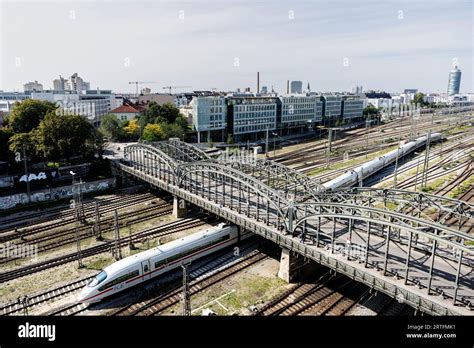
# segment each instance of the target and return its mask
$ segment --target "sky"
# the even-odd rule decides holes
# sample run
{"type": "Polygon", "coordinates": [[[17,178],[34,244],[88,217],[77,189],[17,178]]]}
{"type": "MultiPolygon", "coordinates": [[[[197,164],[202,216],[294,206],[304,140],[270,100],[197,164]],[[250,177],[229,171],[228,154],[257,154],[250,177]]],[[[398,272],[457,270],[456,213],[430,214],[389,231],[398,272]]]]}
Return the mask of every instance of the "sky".
{"type": "Polygon", "coordinates": [[[37,80],[49,89],[58,76],[68,77],[76,72],[94,88],[111,89],[116,92],[135,92],[135,86],[128,81],[150,81],[142,86],[151,88],[155,92],[163,92],[163,86],[190,86],[176,91],[201,90],[233,90],[247,87],[256,88],[256,72],[260,71],[260,85],[285,93],[287,80],[301,80],[305,88],[309,81],[312,91],[349,91],[354,85],[361,85],[367,90],[372,89],[396,92],[408,88],[416,88],[424,92],[446,92],[449,71],[456,62],[462,71],[461,92],[474,92],[473,74],[474,68],[474,9],[472,0],[238,0],[177,0],[27,1],[0,0],[0,91],[22,91],[24,83],[37,80]]]}

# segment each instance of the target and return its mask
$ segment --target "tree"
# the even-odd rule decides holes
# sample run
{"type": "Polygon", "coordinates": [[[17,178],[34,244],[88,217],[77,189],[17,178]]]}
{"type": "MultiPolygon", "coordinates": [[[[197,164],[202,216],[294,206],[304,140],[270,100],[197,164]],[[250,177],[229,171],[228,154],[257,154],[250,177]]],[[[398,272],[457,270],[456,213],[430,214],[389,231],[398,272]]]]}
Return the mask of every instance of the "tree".
{"type": "Polygon", "coordinates": [[[14,134],[11,128],[7,127],[0,127],[0,160],[3,161],[7,161],[12,159],[12,154],[9,150],[9,141],[10,139],[13,135],[14,134]]]}
{"type": "Polygon", "coordinates": [[[86,158],[88,151],[88,145],[94,144],[95,132],[92,126],[84,117],[77,115],[57,115],[53,112],[47,114],[41,122],[36,132],[37,144],[37,150],[43,157],[49,160],[58,160],[65,157],[69,162],[71,157],[79,155],[86,158]]]}
{"type": "Polygon", "coordinates": [[[425,106],[430,104],[424,101],[425,94],[418,92],[415,96],[413,100],[412,99],[412,103],[417,104],[421,106],[425,106]]]}
{"type": "Polygon", "coordinates": [[[371,104],[369,104],[363,111],[363,115],[367,118],[368,118],[367,116],[373,117],[371,116],[376,115],[377,115],[379,111],[376,107],[371,104]]]}
{"type": "Polygon", "coordinates": [[[24,150],[27,156],[35,156],[37,152],[37,139],[35,131],[32,131],[28,133],[17,133],[11,136],[9,140],[9,150],[14,154],[19,152],[23,158],[23,152],[24,150]]]}
{"type": "Polygon", "coordinates": [[[104,116],[103,115],[101,122],[101,124],[100,128],[104,135],[115,141],[119,139],[122,134],[122,129],[120,123],[120,122],[114,114],[108,114],[104,116]]]}
{"type": "Polygon", "coordinates": [[[57,108],[56,104],[46,101],[28,99],[14,105],[13,109],[9,117],[9,123],[11,128],[17,133],[27,133],[36,128],[44,117],[49,113],[54,112],[57,108]]]}
{"type": "Polygon", "coordinates": [[[128,125],[123,128],[123,130],[128,137],[135,140],[140,136],[140,127],[137,119],[132,119],[128,124],[128,125]]]}
{"type": "Polygon", "coordinates": [[[183,129],[177,124],[176,123],[170,124],[166,124],[166,123],[161,125],[162,128],[164,133],[164,138],[165,140],[171,138],[179,138],[181,139],[183,137],[184,133],[183,129]]]}
{"type": "Polygon", "coordinates": [[[184,133],[188,128],[188,122],[185,116],[181,114],[180,113],[176,119],[175,123],[181,127],[184,133]]]}
{"type": "Polygon", "coordinates": [[[174,105],[170,103],[166,103],[161,106],[160,110],[159,119],[155,120],[155,123],[160,123],[164,121],[171,124],[174,123],[180,114],[179,109],[174,106],[174,105]]]}
{"type": "Polygon", "coordinates": [[[165,136],[162,126],[157,124],[149,124],[144,127],[142,138],[144,140],[151,141],[149,142],[164,140],[165,136]]]}

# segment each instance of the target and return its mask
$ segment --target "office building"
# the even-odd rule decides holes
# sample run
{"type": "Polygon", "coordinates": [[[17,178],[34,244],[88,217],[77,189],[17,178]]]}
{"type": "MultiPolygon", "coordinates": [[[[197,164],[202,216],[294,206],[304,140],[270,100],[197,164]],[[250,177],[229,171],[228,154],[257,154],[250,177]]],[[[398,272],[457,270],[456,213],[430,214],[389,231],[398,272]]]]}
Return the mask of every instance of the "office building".
{"type": "Polygon", "coordinates": [[[238,141],[250,139],[256,140],[261,132],[271,131],[277,129],[277,112],[279,99],[274,97],[257,97],[250,96],[246,97],[232,97],[227,100],[227,133],[234,135],[234,141],[238,141]]]}
{"type": "Polygon", "coordinates": [[[338,95],[325,94],[320,97],[323,104],[323,114],[324,124],[327,125],[334,124],[337,120],[341,118],[342,114],[342,97],[338,95]]]}
{"type": "Polygon", "coordinates": [[[362,121],[363,117],[364,101],[358,96],[344,96],[342,100],[342,123],[345,124],[353,123],[356,120],[362,121]]]}
{"type": "Polygon", "coordinates": [[[459,94],[460,90],[461,76],[461,70],[457,67],[459,66],[454,66],[449,75],[448,86],[448,91],[447,89],[448,96],[453,96],[451,95],[459,94]]]}
{"type": "Polygon", "coordinates": [[[288,95],[280,97],[281,103],[281,124],[288,127],[307,126],[322,120],[322,103],[319,98],[315,96],[297,95],[288,95]],[[321,112],[318,115],[317,111],[321,112]]]}
{"type": "Polygon", "coordinates": [[[53,89],[59,91],[63,91],[67,89],[68,85],[68,80],[64,78],[60,75],[58,79],[53,80],[53,89]]]}
{"type": "Polygon", "coordinates": [[[191,108],[193,128],[197,132],[198,138],[198,142],[207,141],[212,138],[213,135],[222,141],[223,141],[225,130],[227,126],[227,105],[224,97],[214,96],[199,96],[193,98],[189,105],[191,108]]]}
{"type": "Polygon", "coordinates": [[[68,88],[66,89],[80,93],[82,93],[82,92],[90,89],[90,84],[89,82],[85,82],[81,77],[79,77],[77,73],[74,73],[70,78],[68,84],[68,88]]]}
{"type": "Polygon", "coordinates": [[[302,85],[303,87],[302,81],[291,81],[290,93],[292,94],[297,93],[302,93],[302,85]]]}

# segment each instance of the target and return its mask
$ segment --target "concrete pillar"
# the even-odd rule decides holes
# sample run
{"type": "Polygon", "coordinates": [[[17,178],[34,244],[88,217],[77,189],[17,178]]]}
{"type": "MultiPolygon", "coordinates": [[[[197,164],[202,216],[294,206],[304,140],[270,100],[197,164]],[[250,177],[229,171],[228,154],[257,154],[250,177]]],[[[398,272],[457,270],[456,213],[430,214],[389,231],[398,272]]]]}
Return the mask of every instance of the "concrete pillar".
{"type": "Polygon", "coordinates": [[[186,201],[183,199],[179,198],[175,196],[173,200],[173,214],[172,214],[174,218],[185,218],[187,215],[187,208],[186,201]]]}
{"type": "Polygon", "coordinates": [[[310,260],[301,255],[284,248],[282,249],[279,272],[278,273],[278,277],[284,280],[289,283],[294,282],[303,277],[309,275],[322,266],[318,265],[317,263],[310,260]]]}

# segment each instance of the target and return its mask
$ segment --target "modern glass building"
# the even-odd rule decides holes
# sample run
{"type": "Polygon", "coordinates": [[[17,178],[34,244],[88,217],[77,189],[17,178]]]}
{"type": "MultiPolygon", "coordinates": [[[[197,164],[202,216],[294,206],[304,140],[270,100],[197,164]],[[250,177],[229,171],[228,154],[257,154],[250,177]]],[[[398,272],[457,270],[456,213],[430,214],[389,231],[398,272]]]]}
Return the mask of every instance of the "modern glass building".
{"type": "Polygon", "coordinates": [[[456,66],[454,66],[454,69],[450,71],[448,83],[448,91],[447,89],[448,96],[459,94],[460,89],[461,75],[461,70],[456,66]]]}
{"type": "Polygon", "coordinates": [[[194,97],[190,103],[190,106],[192,110],[193,127],[197,132],[199,143],[201,140],[201,133],[207,134],[207,138],[211,137],[211,132],[219,131],[221,140],[223,137],[223,133],[227,126],[227,105],[224,97],[215,97],[208,96],[204,97],[194,97]]]}
{"type": "Polygon", "coordinates": [[[343,114],[342,120],[343,118],[344,123],[348,123],[352,122],[352,119],[362,119],[363,115],[363,107],[364,101],[357,96],[352,96],[350,97],[344,97],[343,102],[343,109],[342,116],[343,114]]]}
{"type": "Polygon", "coordinates": [[[316,122],[316,116],[315,112],[317,96],[294,96],[288,95],[290,96],[282,96],[281,99],[282,108],[281,111],[281,123],[289,126],[293,126],[306,125],[310,122],[316,122]]]}
{"type": "Polygon", "coordinates": [[[262,97],[234,97],[228,99],[228,117],[227,121],[228,127],[228,132],[235,135],[250,134],[255,134],[269,130],[275,130],[277,126],[277,104],[278,98],[262,97]]]}
{"type": "Polygon", "coordinates": [[[295,93],[302,93],[302,81],[292,81],[291,83],[291,87],[290,89],[292,94],[295,93]]]}

